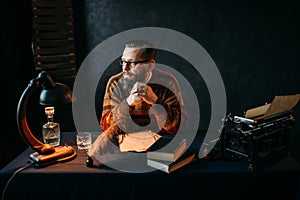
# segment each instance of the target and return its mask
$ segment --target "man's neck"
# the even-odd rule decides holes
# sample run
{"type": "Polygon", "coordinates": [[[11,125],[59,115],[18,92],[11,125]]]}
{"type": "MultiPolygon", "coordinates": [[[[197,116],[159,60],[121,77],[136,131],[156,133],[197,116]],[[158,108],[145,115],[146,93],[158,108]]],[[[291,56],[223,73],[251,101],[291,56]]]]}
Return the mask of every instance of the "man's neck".
{"type": "Polygon", "coordinates": [[[147,84],[150,80],[152,76],[152,71],[150,71],[148,75],[145,79],[144,83],[147,84]]]}

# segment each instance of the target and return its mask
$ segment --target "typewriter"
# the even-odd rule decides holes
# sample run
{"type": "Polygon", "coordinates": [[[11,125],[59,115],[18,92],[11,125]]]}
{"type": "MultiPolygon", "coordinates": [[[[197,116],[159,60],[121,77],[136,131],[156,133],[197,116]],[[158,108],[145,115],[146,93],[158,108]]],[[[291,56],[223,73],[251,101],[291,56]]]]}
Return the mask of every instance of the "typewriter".
{"type": "MultiPolygon", "coordinates": [[[[274,112],[268,112],[270,109],[273,102],[247,111],[241,114],[235,114],[237,115],[230,114],[224,117],[224,123],[222,129],[221,128],[220,144],[221,153],[224,158],[229,158],[242,161],[248,164],[248,168],[251,172],[259,167],[265,166],[278,160],[288,154],[288,149],[289,131],[293,126],[295,121],[292,108],[290,105],[296,105],[297,101],[293,104],[289,104],[290,107],[286,107],[285,109],[274,112]],[[267,116],[266,113],[270,113],[267,116]]],[[[276,101],[273,106],[275,105],[276,101]]]]}

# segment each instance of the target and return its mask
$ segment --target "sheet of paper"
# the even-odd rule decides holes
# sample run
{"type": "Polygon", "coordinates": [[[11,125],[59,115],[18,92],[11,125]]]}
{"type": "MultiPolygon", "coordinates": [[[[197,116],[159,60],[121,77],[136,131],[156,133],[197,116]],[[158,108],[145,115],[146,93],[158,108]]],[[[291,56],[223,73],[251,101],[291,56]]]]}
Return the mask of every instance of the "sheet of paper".
{"type": "Polygon", "coordinates": [[[271,103],[267,104],[254,108],[250,109],[246,111],[245,118],[247,118],[251,119],[259,117],[259,118],[263,117],[267,117],[290,110],[297,105],[297,104],[300,100],[300,94],[295,94],[293,95],[275,96],[271,103]]]}
{"type": "Polygon", "coordinates": [[[245,118],[253,118],[255,117],[264,115],[269,108],[271,104],[269,103],[270,104],[265,104],[265,105],[250,109],[246,111],[245,118]]]}
{"type": "Polygon", "coordinates": [[[298,102],[299,102],[300,98],[300,94],[296,94],[294,95],[276,96],[275,97],[271,103],[271,105],[264,115],[264,117],[272,116],[273,115],[290,110],[294,107],[295,107],[298,102]]]}
{"type": "Polygon", "coordinates": [[[148,150],[150,146],[152,146],[161,136],[151,131],[141,131],[143,132],[139,132],[124,134],[121,137],[120,135],[121,140],[119,144],[120,150],[122,152],[132,151],[139,152],[143,152],[148,150]]]}

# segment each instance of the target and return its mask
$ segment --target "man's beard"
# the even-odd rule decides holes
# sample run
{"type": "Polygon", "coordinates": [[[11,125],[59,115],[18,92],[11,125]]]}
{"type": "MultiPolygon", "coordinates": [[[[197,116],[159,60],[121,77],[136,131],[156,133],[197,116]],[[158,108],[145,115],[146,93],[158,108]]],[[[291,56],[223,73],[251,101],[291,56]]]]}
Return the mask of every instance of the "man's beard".
{"type": "Polygon", "coordinates": [[[132,75],[131,74],[132,78],[124,77],[124,75],[121,79],[122,88],[127,91],[130,92],[133,86],[136,82],[143,82],[145,79],[145,75],[132,75]]]}
{"type": "Polygon", "coordinates": [[[123,90],[130,92],[132,87],[134,86],[132,85],[136,82],[132,79],[130,79],[122,77],[121,81],[122,79],[121,83],[123,90]]]}

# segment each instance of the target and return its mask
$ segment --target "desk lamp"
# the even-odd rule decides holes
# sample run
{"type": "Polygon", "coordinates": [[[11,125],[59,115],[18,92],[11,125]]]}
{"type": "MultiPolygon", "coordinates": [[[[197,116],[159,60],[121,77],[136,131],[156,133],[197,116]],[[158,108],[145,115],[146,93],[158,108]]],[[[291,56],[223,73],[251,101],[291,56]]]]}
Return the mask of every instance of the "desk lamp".
{"type": "Polygon", "coordinates": [[[54,106],[60,104],[71,103],[73,99],[71,90],[64,84],[55,82],[50,76],[48,72],[43,71],[39,73],[37,78],[31,80],[27,87],[24,91],[19,101],[17,112],[17,124],[19,132],[21,136],[27,145],[31,147],[35,152],[29,155],[30,160],[38,166],[41,166],[53,163],[66,161],[71,159],[76,156],[76,151],[70,146],[66,145],[62,145],[55,147],[49,144],[46,144],[35,138],[28,125],[26,117],[26,109],[29,97],[37,88],[42,88],[40,96],[40,104],[49,106],[50,105],[54,106]]]}

